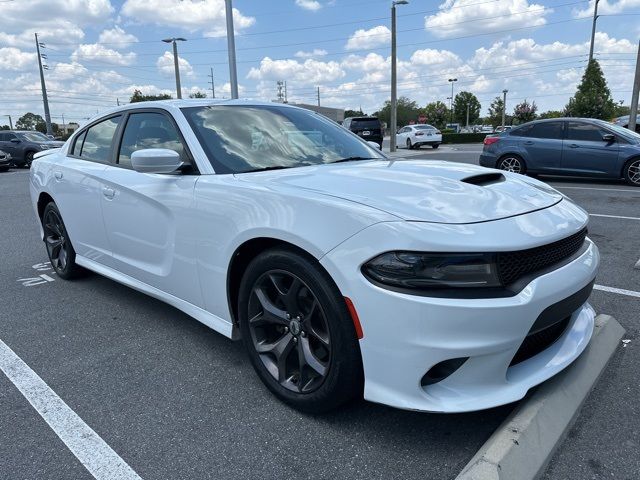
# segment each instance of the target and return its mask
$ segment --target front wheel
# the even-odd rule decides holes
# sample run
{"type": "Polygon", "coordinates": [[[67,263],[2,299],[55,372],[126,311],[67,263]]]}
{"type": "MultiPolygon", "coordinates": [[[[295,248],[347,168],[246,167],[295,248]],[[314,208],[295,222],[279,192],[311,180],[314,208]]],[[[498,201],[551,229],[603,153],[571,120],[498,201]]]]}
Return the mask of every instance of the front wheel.
{"type": "Polygon", "coordinates": [[[526,172],[526,167],[525,163],[523,159],[516,155],[511,154],[503,157],[498,161],[497,166],[498,169],[510,172],[522,174],[524,175],[526,172]]]}
{"type": "Polygon", "coordinates": [[[412,148],[413,150],[413,146],[412,143],[410,139],[407,139],[406,144],[407,149],[411,150],[412,148]]]}
{"type": "Polygon", "coordinates": [[[33,161],[34,156],[34,152],[27,152],[25,155],[25,161],[24,165],[26,168],[30,168],[33,161]]]}
{"type": "Polygon", "coordinates": [[[439,146],[439,144],[433,144],[432,147],[433,149],[437,149],[439,146]]]}
{"type": "Polygon", "coordinates": [[[633,186],[640,187],[640,158],[630,160],[625,166],[624,171],[624,176],[625,180],[628,184],[633,186]]]}
{"type": "Polygon", "coordinates": [[[238,307],[240,327],[244,345],[254,368],[263,383],[281,400],[302,411],[317,413],[330,410],[362,394],[363,383],[362,365],[356,333],[344,299],[331,279],[315,261],[293,251],[280,249],[263,252],[250,263],[241,281],[238,307]]]}
{"type": "Polygon", "coordinates": [[[42,222],[44,233],[44,239],[49,259],[52,266],[58,276],[67,280],[75,277],[81,272],[81,268],[75,262],[76,254],[69,238],[68,233],[56,204],[51,202],[45,206],[42,222]]]}

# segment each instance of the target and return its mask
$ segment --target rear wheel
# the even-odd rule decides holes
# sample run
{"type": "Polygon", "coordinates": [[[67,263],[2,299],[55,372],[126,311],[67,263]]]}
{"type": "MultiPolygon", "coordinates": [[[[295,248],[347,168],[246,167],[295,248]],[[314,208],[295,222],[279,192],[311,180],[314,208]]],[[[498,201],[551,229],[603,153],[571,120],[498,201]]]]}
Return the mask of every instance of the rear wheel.
{"type": "Polygon", "coordinates": [[[433,149],[437,149],[439,146],[439,144],[433,144],[432,147],[433,149]]]}
{"type": "Polygon", "coordinates": [[[27,152],[25,155],[25,161],[24,165],[26,168],[30,168],[34,157],[34,153],[36,152],[27,152]]]}
{"type": "Polygon", "coordinates": [[[321,412],[330,410],[362,394],[363,376],[358,341],[344,299],[331,279],[314,261],[293,251],[277,249],[264,252],[250,263],[241,281],[238,307],[240,327],[244,344],[254,368],[261,380],[278,398],[298,409],[309,412],[321,412]]]}
{"type": "Polygon", "coordinates": [[[413,147],[412,143],[410,139],[407,139],[406,144],[407,149],[413,149],[413,147]]]}
{"type": "Polygon", "coordinates": [[[640,187],[640,158],[636,158],[631,160],[624,166],[624,177],[626,181],[629,185],[640,187]]]}
{"type": "Polygon", "coordinates": [[[498,160],[497,165],[498,169],[510,172],[522,174],[526,174],[526,167],[525,163],[523,159],[517,155],[513,154],[509,154],[504,156],[498,160]]]}
{"type": "Polygon", "coordinates": [[[49,259],[54,270],[62,279],[70,279],[77,276],[82,270],[75,262],[76,254],[70,240],[65,226],[59,211],[55,203],[51,202],[45,206],[42,222],[44,233],[44,239],[49,259]]]}

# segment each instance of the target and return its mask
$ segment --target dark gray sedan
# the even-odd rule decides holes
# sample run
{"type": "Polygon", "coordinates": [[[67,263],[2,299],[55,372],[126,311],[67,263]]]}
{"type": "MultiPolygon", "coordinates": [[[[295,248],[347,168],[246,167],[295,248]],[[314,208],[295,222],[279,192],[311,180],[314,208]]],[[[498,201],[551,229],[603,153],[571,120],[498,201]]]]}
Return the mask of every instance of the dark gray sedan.
{"type": "Polygon", "coordinates": [[[480,160],[482,166],[520,173],[620,178],[624,178],[630,185],[640,186],[640,134],[631,131],[611,123],[593,119],[569,118],[560,118],[530,122],[496,136],[486,138],[480,160]]]}
{"type": "Polygon", "coordinates": [[[18,167],[23,166],[30,167],[34,154],[41,151],[56,148],[60,148],[65,142],[51,140],[48,136],[36,131],[24,131],[13,130],[9,131],[0,131],[0,149],[10,154],[12,158],[12,163],[18,167]]]}

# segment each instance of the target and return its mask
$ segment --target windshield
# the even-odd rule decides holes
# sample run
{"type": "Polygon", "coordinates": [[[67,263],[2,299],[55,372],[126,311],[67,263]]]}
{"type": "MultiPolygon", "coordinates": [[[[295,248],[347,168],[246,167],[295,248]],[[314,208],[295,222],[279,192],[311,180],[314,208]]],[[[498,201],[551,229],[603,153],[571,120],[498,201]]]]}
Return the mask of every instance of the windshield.
{"type": "Polygon", "coordinates": [[[330,163],[346,159],[384,159],[383,155],[363,141],[336,124],[318,114],[301,109],[277,106],[261,106],[216,105],[212,106],[183,108],[182,110],[217,173],[239,173],[265,169],[283,168],[330,163]]]}
{"type": "Polygon", "coordinates": [[[620,135],[626,138],[636,142],[640,142],[640,134],[621,126],[615,124],[605,123],[606,127],[611,130],[620,135]]]}
{"type": "Polygon", "coordinates": [[[434,127],[430,125],[415,125],[414,128],[418,130],[435,130],[435,127],[434,127]]]}
{"type": "Polygon", "coordinates": [[[21,136],[29,141],[34,142],[41,142],[45,141],[48,142],[52,140],[40,132],[29,132],[27,133],[22,133],[21,136]]]}

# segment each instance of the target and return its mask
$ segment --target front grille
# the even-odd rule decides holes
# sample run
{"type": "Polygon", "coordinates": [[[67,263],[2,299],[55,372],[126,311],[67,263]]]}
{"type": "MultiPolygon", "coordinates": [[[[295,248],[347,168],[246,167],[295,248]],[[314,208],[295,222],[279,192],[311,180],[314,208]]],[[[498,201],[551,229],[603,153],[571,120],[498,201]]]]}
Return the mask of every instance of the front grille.
{"type": "Polygon", "coordinates": [[[510,285],[525,276],[544,269],[558,263],[574,254],[580,249],[584,242],[587,234],[586,228],[579,232],[568,237],[550,244],[525,250],[499,253],[497,261],[499,278],[503,285],[510,285]]]}
{"type": "Polygon", "coordinates": [[[541,352],[550,346],[563,334],[570,322],[571,315],[562,320],[544,329],[528,334],[509,365],[512,366],[529,359],[541,352]]]}

